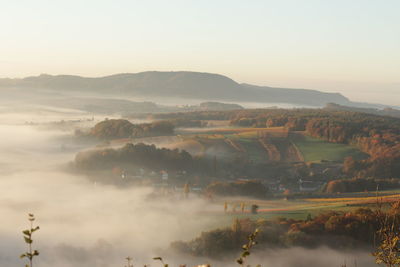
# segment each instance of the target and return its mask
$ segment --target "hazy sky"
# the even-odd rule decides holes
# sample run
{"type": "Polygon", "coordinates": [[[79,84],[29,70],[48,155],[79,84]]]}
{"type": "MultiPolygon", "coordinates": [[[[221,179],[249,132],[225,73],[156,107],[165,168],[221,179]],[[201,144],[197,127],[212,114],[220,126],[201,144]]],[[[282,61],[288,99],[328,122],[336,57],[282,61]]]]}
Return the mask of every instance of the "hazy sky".
{"type": "Polygon", "coordinates": [[[75,74],[89,76],[99,76],[122,72],[138,72],[150,70],[188,70],[221,73],[237,81],[263,85],[312,88],[328,91],[339,91],[354,100],[400,104],[400,0],[274,0],[198,0],[130,1],[114,0],[105,1],[97,0],[0,0],[0,77],[20,77],[42,73],[57,74],[75,74]]]}

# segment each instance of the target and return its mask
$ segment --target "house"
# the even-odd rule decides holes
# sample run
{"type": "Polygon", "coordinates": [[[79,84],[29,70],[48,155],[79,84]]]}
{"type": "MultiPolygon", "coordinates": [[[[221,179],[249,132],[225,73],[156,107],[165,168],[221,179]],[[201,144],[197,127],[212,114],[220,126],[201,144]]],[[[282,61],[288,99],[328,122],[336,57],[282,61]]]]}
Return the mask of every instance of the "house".
{"type": "Polygon", "coordinates": [[[161,170],[161,179],[165,181],[168,180],[169,175],[167,174],[169,173],[163,170],[162,172],[161,170]]]}
{"type": "Polygon", "coordinates": [[[316,191],[321,187],[321,183],[319,182],[309,181],[305,181],[300,178],[299,181],[299,191],[302,192],[311,192],[316,191]]]}

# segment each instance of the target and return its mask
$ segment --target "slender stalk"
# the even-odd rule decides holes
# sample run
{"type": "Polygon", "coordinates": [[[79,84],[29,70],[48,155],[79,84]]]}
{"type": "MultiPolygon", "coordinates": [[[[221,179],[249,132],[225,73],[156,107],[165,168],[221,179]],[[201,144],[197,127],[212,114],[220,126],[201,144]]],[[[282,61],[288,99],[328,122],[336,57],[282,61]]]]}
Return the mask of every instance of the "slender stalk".
{"type": "MultiPolygon", "coordinates": [[[[30,220],[30,230],[32,234],[33,231],[33,220],[30,220]]],[[[32,254],[32,243],[33,242],[29,243],[29,252],[31,256],[32,254]]],[[[29,257],[30,265],[30,267],[33,267],[33,257],[31,257],[33,256],[29,257]]]]}

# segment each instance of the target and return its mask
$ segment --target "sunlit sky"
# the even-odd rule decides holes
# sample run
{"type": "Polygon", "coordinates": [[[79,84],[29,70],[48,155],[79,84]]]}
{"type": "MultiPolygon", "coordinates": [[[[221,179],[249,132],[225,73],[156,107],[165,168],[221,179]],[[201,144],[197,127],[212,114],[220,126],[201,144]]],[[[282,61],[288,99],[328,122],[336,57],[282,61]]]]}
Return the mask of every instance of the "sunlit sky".
{"type": "Polygon", "coordinates": [[[151,70],[168,71],[184,70],[219,73],[228,76],[236,81],[262,85],[313,89],[340,92],[354,100],[400,105],[400,0],[254,0],[132,0],[128,1],[116,0],[103,1],[99,0],[0,0],[0,77],[21,77],[43,73],[56,74],[73,74],[87,76],[101,76],[123,72],[138,72],[151,70]]]}

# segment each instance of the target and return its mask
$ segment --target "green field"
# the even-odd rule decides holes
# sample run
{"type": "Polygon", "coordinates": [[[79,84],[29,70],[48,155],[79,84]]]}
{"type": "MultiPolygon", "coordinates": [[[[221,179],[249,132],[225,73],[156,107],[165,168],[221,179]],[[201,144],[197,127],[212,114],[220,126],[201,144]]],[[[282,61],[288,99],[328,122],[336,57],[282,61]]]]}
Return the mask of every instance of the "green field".
{"type": "MultiPolygon", "coordinates": [[[[213,204],[213,212],[206,213],[213,222],[215,227],[229,226],[235,218],[249,218],[253,220],[264,219],[270,220],[281,217],[302,220],[306,219],[309,214],[313,217],[319,214],[330,211],[347,212],[363,207],[368,207],[372,209],[376,208],[376,198],[375,193],[366,193],[348,193],[344,196],[338,195],[331,197],[326,197],[322,196],[317,198],[307,198],[294,200],[274,199],[268,200],[246,199],[240,199],[236,198],[229,200],[228,198],[219,201],[213,204]],[[259,207],[259,214],[251,214],[249,210],[252,204],[257,204],[259,207]],[[240,210],[240,203],[247,203],[244,214],[240,210]],[[228,211],[224,212],[223,207],[226,200],[228,204],[228,211]],[[236,206],[236,211],[233,211],[233,206],[236,206]]],[[[380,192],[380,196],[382,203],[392,203],[400,200],[400,190],[390,190],[380,192]]]]}
{"type": "MultiPolygon", "coordinates": [[[[355,147],[349,145],[343,144],[330,143],[320,139],[307,136],[300,132],[292,133],[288,136],[286,130],[280,127],[268,128],[228,128],[198,130],[198,132],[186,131],[181,131],[186,140],[193,139],[200,140],[206,140],[203,144],[209,153],[213,153],[215,149],[209,149],[214,143],[206,141],[216,140],[231,140],[237,143],[242,149],[248,160],[257,163],[264,163],[268,161],[268,151],[263,147],[259,141],[260,136],[266,133],[270,139],[271,144],[276,145],[283,159],[289,155],[293,155],[293,151],[289,151],[287,146],[279,146],[286,141],[290,144],[294,144],[297,148],[301,155],[299,159],[308,162],[325,160],[342,162],[346,157],[350,156],[356,159],[364,159],[369,156],[355,147]]],[[[294,159],[290,157],[289,161],[294,159]]],[[[185,147],[186,149],[191,150],[185,147]]]]}
{"type": "Polygon", "coordinates": [[[268,158],[268,154],[267,153],[256,139],[248,139],[242,138],[238,140],[238,142],[246,151],[247,156],[248,160],[249,160],[255,163],[264,163],[266,162],[268,158]]]}
{"type": "Polygon", "coordinates": [[[356,159],[363,159],[368,157],[367,155],[356,148],[352,146],[344,144],[340,144],[330,143],[320,139],[314,138],[307,136],[302,137],[304,138],[296,138],[292,141],[298,148],[302,154],[305,161],[317,161],[322,160],[339,161],[343,161],[346,157],[350,156],[356,159]]]}
{"type": "MultiPolygon", "coordinates": [[[[229,204],[229,208],[227,213],[223,212],[223,202],[220,202],[221,210],[218,212],[206,213],[212,223],[212,226],[209,230],[216,228],[230,226],[235,218],[249,218],[252,220],[258,220],[262,219],[267,220],[273,220],[277,218],[283,218],[301,220],[305,220],[309,214],[313,217],[317,216],[319,214],[333,210],[345,212],[360,208],[357,206],[346,206],[347,202],[337,203],[308,203],[300,200],[296,201],[274,200],[272,201],[262,201],[261,203],[257,201],[251,202],[247,202],[246,211],[245,213],[241,213],[238,208],[237,212],[232,212],[231,208],[231,204],[229,204]],[[249,209],[250,205],[256,203],[260,206],[259,214],[250,214],[249,209]]],[[[366,207],[368,206],[364,205],[362,206],[366,207]]]]}

